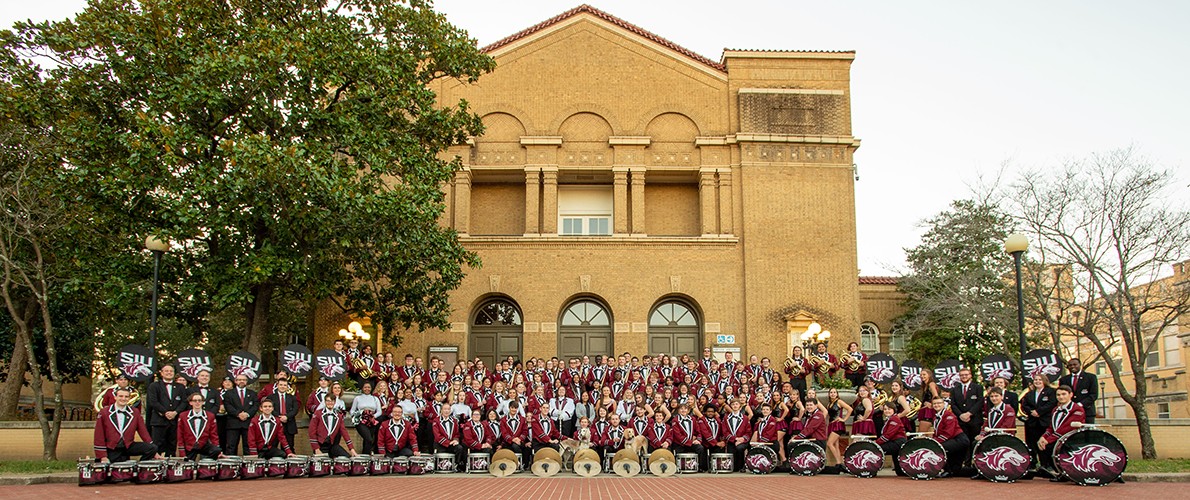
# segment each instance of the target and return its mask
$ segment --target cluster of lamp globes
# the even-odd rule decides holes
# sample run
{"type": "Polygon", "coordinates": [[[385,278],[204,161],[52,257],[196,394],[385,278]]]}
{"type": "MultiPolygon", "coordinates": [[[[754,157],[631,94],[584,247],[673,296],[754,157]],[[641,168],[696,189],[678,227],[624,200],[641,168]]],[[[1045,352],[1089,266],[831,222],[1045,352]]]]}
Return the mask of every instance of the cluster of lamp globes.
{"type": "Polygon", "coordinates": [[[349,324],[347,329],[341,329],[337,334],[347,340],[357,339],[364,340],[370,340],[371,335],[363,329],[361,323],[354,321],[349,324]]]}
{"type": "Polygon", "coordinates": [[[808,327],[806,331],[801,334],[800,337],[804,345],[812,343],[828,341],[831,336],[830,330],[823,330],[820,324],[816,322],[812,322],[808,327]]]}

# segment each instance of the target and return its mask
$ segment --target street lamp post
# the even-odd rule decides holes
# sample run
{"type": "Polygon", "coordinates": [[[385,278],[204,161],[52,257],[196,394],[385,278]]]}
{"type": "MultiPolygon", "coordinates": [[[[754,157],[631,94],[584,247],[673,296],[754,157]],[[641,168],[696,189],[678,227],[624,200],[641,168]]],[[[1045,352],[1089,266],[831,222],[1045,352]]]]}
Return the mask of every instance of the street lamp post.
{"type": "Polygon", "coordinates": [[[1015,281],[1016,288],[1019,347],[1021,363],[1021,379],[1023,385],[1025,378],[1023,362],[1027,347],[1024,329],[1023,295],[1022,293],[1021,262],[1023,253],[1028,249],[1028,239],[1024,234],[1018,233],[1014,233],[1007,238],[1004,243],[1005,251],[1013,256],[1015,268],[1015,281]]]}
{"type": "Polygon", "coordinates": [[[155,339],[157,330],[157,310],[159,298],[158,292],[159,286],[159,271],[162,254],[169,249],[169,242],[152,235],[148,235],[145,240],[145,248],[151,251],[154,255],[154,265],[153,286],[151,312],[151,325],[149,343],[148,347],[151,354],[156,357],[155,339]]]}

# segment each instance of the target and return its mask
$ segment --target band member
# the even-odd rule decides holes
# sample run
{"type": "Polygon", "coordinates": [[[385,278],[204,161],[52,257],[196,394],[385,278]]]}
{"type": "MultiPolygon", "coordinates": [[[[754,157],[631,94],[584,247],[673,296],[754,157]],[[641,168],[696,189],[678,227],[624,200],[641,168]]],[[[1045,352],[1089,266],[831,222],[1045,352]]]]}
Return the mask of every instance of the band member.
{"type": "Polygon", "coordinates": [[[828,434],[826,451],[828,462],[836,465],[842,463],[842,454],[840,449],[841,437],[848,435],[845,422],[853,412],[853,408],[841,399],[836,388],[829,388],[828,393],[828,401],[826,405],[828,424],[828,434]]]}
{"type": "Polygon", "coordinates": [[[131,456],[162,458],[153,442],[139,410],[128,406],[131,393],[130,389],[118,388],[114,391],[115,403],[100,410],[96,423],[94,434],[94,450],[97,458],[104,463],[125,461],[131,456]],[[141,442],[134,441],[137,436],[141,438],[141,442]]]}
{"type": "Polygon", "coordinates": [[[306,410],[308,414],[312,416],[318,409],[320,405],[321,405],[326,394],[330,393],[330,386],[331,382],[329,378],[323,376],[318,379],[318,386],[310,395],[306,402],[306,410]]]}
{"type": "Polygon", "coordinates": [[[274,385],[274,393],[264,399],[272,402],[275,416],[286,438],[286,442],[293,446],[298,429],[297,420],[299,405],[296,390],[291,394],[289,390],[289,379],[279,379],[274,385]]]}
{"type": "Polygon", "coordinates": [[[672,450],[675,454],[680,453],[696,453],[699,458],[700,470],[706,470],[706,461],[707,455],[700,423],[693,418],[690,413],[691,409],[687,403],[679,406],[671,428],[672,450]]]}
{"type": "Polygon", "coordinates": [[[1037,446],[1038,442],[1049,426],[1052,412],[1057,403],[1055,391],[1048,384],[1048,378],[1044,375],[1039,374],[1034,376],[1029,391],[1021,398],[1021,416],[1025,422],[1025,440],[1031,454],[1032,467],[1036,468],[1040,455],[1037,446]]]}
{"type": "Polygon", "coordinates": [[[224,453],[230,455],[247,455],[249,446],[248,439],[248,433],[250,420],[257,412],[259,401],[254,391],[247,388],[247,377],[243,374],[235,376],[235,387],[224,395],[223,401],[226,412],[229,416],[227,423],[228,438],[224,445],[224,453]],[[242,446],[243,453],[237,452],[237,446],[242,446]]]}
{"type": "Polygon", "coordinates": [[[205,401],[201,393],[194,392],[189,395],[190,409],[182,413],[177,423],[178,447],[178,456],[193,461],[201,457],[213,459],[222,458],[223,454],[219,444],[216,422],[214,413],[203,408],[205,401]]]}
{"type": "Polygon", "coordinates": [[[273,402],[270,398],[260,402],[258,415],[251,419],[248,435],[249,453],[265,459],[278,458],[285,458],[294,455],[283,431],[283,425],[273,413],[273,402]]]}
{"type": "Polygon", "coordinates": [[[932,404],[936,414],[934,425],[935,429],[933,439],[940,443],[947,453],[947,464],[945,470],[939,477],[949,477],[958,473],[964,459],[968,454],[971,442],[959,425],[959,419],[942,398],[935,398],[932,404]]]}
{"type": "Polygon", "coordinates": [[[815,345],[815,352],[810,359],[810,363],[816,380],[832,376],[839,370],[839,360],[833,355],[827,352],[827,345],[821,342],[815,345]]]}
{"type": "Polygon", "coordinates": [[[673,440],[670,428],[665,421],[665,414],[660,412],[653,413],[654,419],[653,423],[646,427],[645,434],[651,449],[669,449],[673,440]]]}
{"type": "Polygon", "coordinates": [[[614,454],[624,447],[625,429],[618,414],[612,413],[608,417],[607,425],[601,428],[597,425],[593,441],[593,447],[599,452],[601,459],[608,454],[614,454]]]}
{"type": "Polygon", "coordinates": [[[175,368],[170,364],[165,364],[159,369],[160,379],[151,383],[147,389],[147,407],[149,411],[149,425],[152,436],[152,442],[156,444],[160,452],[166,456],[173,456],[177,446],[177,415],[187,408],[186,391],[185,387],[174,382],[175,376],[175,368]]]}
{"type": "MultiPolygon", "coordinates": [[[[122,372],[115,377],[115,385],[104,390],[101,399],[101,408],[110,406],[115,403],[115,391],[120,388],[125,388],[131,390],[130,379],[122,372]]],[[[140,406],[140,402],[138,401],[135,403],[129,405],[134,408],[140,406]]]]}
{"type": "Polygon", "coordinates": [[[847,353],[843,356],[849,356],[852,360],[841,359],[844,366],[845,378],[851,382],[854,388],[863,385],[863,381],[867,374],[866,363],[869,357],[861,351],[858,343],[854,342],[850,342],[847,347],[847,353]]]}
{"type": "Polygon", "coordinates": [[[220,396],[221,390],[210,386],[211,378],[211,371],[204,369],[199,371],[196,377],[196,385],[187,389],[187,400],[189,400],[189,396],[195,394],[200,394],[204,401],[203,409],[214,414],[218,413],[221,403],[220,396]]]}
{"type": "MultiPolygon", "coordinates": [[[[1038,440],[1037,444],[1040,451],[1042,466],[1052,471],[1054,467],[1051,446],[1062,436],[1081,426],[1085,421],[1086,413],[1082,406],[1073,400],[1074,393],[1072,388],[1067,385],[1060,385],[1055,392],[1057,400],[1057,404],[1052,412],[1048,428],[1042,437],[1038,440]]],[[[1061,474],[1050,481],[1062,481],[1066,480],[1061,474]]]]}
{"type": "MultiPolygon", "coordinates": [[[[569,436],[573,434],[573,418],[575,409],[575,405],[573,400],[567,396],[567,387],[561,387],[555,397],[549,401],[548,410],[550,417],[558,424],[560,434],[569,436]]],[[[576,378],[578,369],[577,364],[577,360],[572,360],[572,364],[576,365],[573,369],[576,373],[576,378]]]]}
{"type": "Polygon", "coordinates": [[[311,417],[308,430],[311,448],[316,455],[328,454],[333,458],[352,456],[357,456],[352,440],[346,430],[341,414],[334,409],[335,397],[328,393],[324,398],[324,405],[311,417]],[[347,447],[345,451],[339,442],[345,443],[347,447]]]}
{"type": "Polygon", "coordinates": [[[709,347],[705,347],[703,351],[702,357],[699,361],[697,368],[700,373],[704,374],[708,374],[712,372],[712,365],[715,361],[712,355],[712,349],[709,347]]]}
{"type": "MultiPolygon", "coordinates": [[[[288,383],[290,378],[287,370],[283,369],[278,370],[273,379],[273,382],[262,387],[258,393],[258,398],[262,401],[270,395],[277,392],[277,382],[284,380],[288,383]]],[[[296,391],[295,391],[293,396],[297,396],[296,391]]]]}
{"type": "Polygon", "coordinates": [[[793,389],[799,390],[799,394],[805,394],[807,389],[806,378],[811,372],[811,367],[808,359],[803,356],[803,350],[801,346],[796,346],[792,348],[791,355],[785,362],[785,372],[793,389]]]}
{"type": "MultiPolygon", "coordinates": [[[[951,390],[951,409],[958,418],[958,424],[967,437],[968,446],[982,430],[983,418],[983,400],[984,389],[979,383],[973,380],[971,370],[965,367],[959,371],[959,381],[951,390]]],[[[969,462],[971,457],[964,457],[964,462],[969,462]]]]}
{"type": "Polygon", "coordinates": [[[407,457],[420,455],[414,424],[404,418],[404,409],[398,405],[393,407],[390,414],[392,418],[381,426],[379,437],[379,453],[391,458],[401,456],[407,457]]]}
{"type": "Polygon", "coordinates": [[[361,452],[366,454],[376,452],[376,438],[379,427],[378,415],[382,415],[384,411],[378,398],[372,394],[372,383],[366,380],[361,386],[361,394],[357,395],[353,400],[350,413],[355,424],[355,430],[360,436],[362,444],[361,452]]]}
{"type": "MultiPolygon", "coordinates": [[[[1003,377],[995,377],[992,382],[992,386],[1001,389],[1003,396],[1003,403],[1010,407],[1015,411],[1019,413],[1019,397],[1017,393],[1009,389],[1008,386],[1009,380],[1003,377]]],[[[989,405],[990,401],[985,398],[985,407],[989,405]]]]}
{"type": "MultiPolygon", "coordinates": [[[[809,439],[820,447],[825,450],[829,434],[826,412],[817,400],[815,391],[809,390],[807,396],[805,403],[806,413],[806,421],[802,430],[791,437],[791,441],[809,439]]],[[[791,447],[787,442],[787,449],[791,447]]]]}
{"type": "MultiPolygon", "coordinates": [[[[713,453],[727,453],[727,440],[724,436],[725,425],[719,417],[717,408],[714,405],[708,404],[703,406],[701,417],[698,422],[702,439],[705,444],[707,457],[713,453]]],[[[709,467],[709,460],[707,464],[709,467]]]]}
{"type": "Polygon", "coordinates": [[[886,456],[894,457],[893,461],[895,473],[899,476],[905,475],[896,458],[901,448],[907,440],[907,427],[905,419],[897,415],[895,404],[889,400],[882,404],[880,409],[884,416],[883,426],[880,431],[880,435],[876,438],[875,442],[882,450],[886,456]]]}
{"type": "Polygon", "coordinates": [[[1066,385],[1072,389],[1074,401],[1083,407],[1086,418],[1086,423],[1095,423],[1095,402],[1098,398],[1098,381],[1096,375],[1083,371],[1081,361],[1077,358],[1072,358],[1067,361],[1068,374],[1058,379],[1059,386],[1066,385]]]}
{"type": "Polygon", "coordinates": [[[857,389],[857,397],[852,406],[853,422],[851,432],[854,435],[874,435],[877,431],[874,413],[879,412],[879,408],[875,408],[867,385],[861,386],[857,389]]]}
{"type": "Polygon", "coordinates": [[[933,432],[933,422],[935,417],[932,405],[933,399],[941,396],[941,391],[936,381],[932,370],[924,369],[920,371],[921,385],[921,397],[922,405],[917,414],[917,428],[918,432],[933,432]]]}
{"type": "Polygon", "coordinates": [[[733,455],[734,472],[740,470],[743,464],[743,456],[749,446],[749,442],[752,432],[752,427],[747,416],[741,410],[742,404],[736,398],[729,403],[730,412],[724,418],[725,427],[723,436],[726,443],[726,452],[733,455]]]}
{"type": "Polygon", "coordinates": [[[530,412],[531,437],[533,442],[533,452],[548,447],[559,451],[560,433],[558,427],[546,413],[536,413],[530,412]]]}
{"type": "Polygon", "coordinates": [[[455,457],[456,471],[462,471],[465,463],[465,457],[466,451],[461,442],[461,434],[458,423],[445,406],[433,423],[433,430],[435,446],[434,446],[436,453],[452,453],[455,457]]]}
{"type": "Polygon", "coordinates": [[[527,463],[530,449],[528,435],[529,426],[522,413],[520,403],[517,399],[513,399],[508,402],[508,412],[501,422],[501,430],[500,435],[503,447],[512,451],[522,459],[522,463],[527,463]]]}
{"type": "Polygon", "coordinates": [[[483,411],[479,409],[472,409],[470,420],[462,426],[462,443],[469,450],[473,452],[484,452],[489,453],[493,450],[494,440],[495,436],[491,432],[487,425],[482,419],[483,415],[483,411]]]}
{"type": "MultiPolygon", "coordinates": [[[[984,417],[985,421],[984,429],[1000,429],[1015,435],[1016,429],[1016,412],[1013,407],[1007,404],[1003,394],[1003,390],[998,387],[993,387],[988,390],[988,399],[990,404],[985,408],[986,412],[984,417]]],[[[981,430],[980,434],[975,438],[977,442],[982,440],[987,434],[987,430],[981,430]]]]}

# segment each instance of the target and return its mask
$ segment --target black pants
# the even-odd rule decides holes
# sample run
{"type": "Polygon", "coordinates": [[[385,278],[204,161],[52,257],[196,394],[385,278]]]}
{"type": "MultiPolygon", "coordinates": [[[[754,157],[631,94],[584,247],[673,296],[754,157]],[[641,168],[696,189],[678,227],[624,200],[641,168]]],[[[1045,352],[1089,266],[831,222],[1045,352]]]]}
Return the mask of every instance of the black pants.
{"type": "Polygon", "coordinates": [[[733,458],[733,472],[737,472],[742,469],[744,455],[750,445],[747,441],[738,445],[732,440],[727,442],[726,447],[726,452],[732,454],[733,458]]]}
{"type": "Polygon", "coordinates": [[[1094,403],[1091,403],[1091,406],[1084,406],[1085,414],[1085,424],[1094,424],[1096,415],[1095,416],[1096,411],[1094,407],[1094,403]]]}
{"type": "Polygon", "coordinates": [[[520,445],[513,443],[508,443],[502,447],[508,449],[518,456],[520,459],[522,468],[526,467],[529,463],[531,454],[529,453],[530,447],[525,445],[520,445]]]}
{"type": "Polygon", "coordinates": [[[886,456],[891,457],[895,473],[899,476],[903,476],[905,475],[901,467],[897,456],[900,450],[906,442],[906,438],[899,438],[892,441],[886,442],[879,445],[881,449],[886,456]]]}
{"type": "Polygon", "coordinates": [[[410,447],[406,447],[401,449],[390,451],[384,455],[389,458],[402,457],[408,457],[413,456],[413,452],[410,447]]]}
{"type": "Polygon", "coordinates": [[[202,445],[192,448],[186,452],[185,456],[186,460],[193,461],[197,460],[200,456],[205,458],[216,459],[223,451],[217,446],[210,442],[207,442],[202,445]]]}
{"type": "Polygon", "coordinates": [[[942,443],[941,444],[947,454],[947,462],[945,470],[952,474],[958,473],[962,467],[964,462],[970,454],[970,442],[965,435],[958,435],[942,443]]]}
{"type": "Polygon", "coordinates": [[[368,454],[377,452],[377,438],[379,425],[367,425],[362,422],[354,427],[361,440],[361,444],[360,453],[368,454]]]}
{"type": "Polygon", "coordinates": [[[467,449],[460,444],[458,444],[451,446],[446,446],[436,443],[435,442],[434,447],[437,453],[452,453],[455,457],[455,467],[456,471],[464,471],[467,449]]]}
{"type": "Polygon", "coordinates": [[[321,452],[328,454],[331,458],[350,457],[350,453],[337,443],[326,442],[319,445],[321,452]]]}
{"type": "MultiPolygon", "coordinates": [[[[150,428],[150,434],[154,444],[161,452],[164,456],[171,457],[176,453],[177,447],[177,424],[176,420],[168,421],[166,425],[155,425],[150,428]]],[[[165,420],[161,416],[158,420],[165,420]]]]}
{"type": "Polygon", "coordinates": [[[419,449],[429,450],[434,448],[434,439],[431,422],[422,415],[418,415],[418,425],[417,436],[419,449]]]}
{"type": "Polygon", "coordinates": [[[854,388],[857,388],[864,385],[864,380],[867,374],[862,372],[856,372],[858,373],[845,374],[845,378],[851,382],[854,388]]]}
{"type": "Polygon", "coordinates": [[[217,431],[220,443],[228,443],[227,424],[227,415],[217,415],[216,417],[217,431]]]}
{"type": "Polygon", "coordinates": [[[136,442],[125,447],[119,447],[112,449],[107,449],[107,456],[109,461],[113,463],[126,461],[132,456],[138,456],[142,459],[152,458],[157,452],[157,448],[153,443],[136,442]]]}
{"type": "Polygon", "coordinates": [[[1025,425],[1025,443],[1031,455],[1031,467],[1036,468],[1039,463],[1040,452],[1037,446],[1037,442],[1044,434],[1047,428],[1040,419],[1034,418],[1030,418],[1025,425]],[[1036,421],[1036,426],[1032,423],[1036,421]]]}
{"type": "Polygon", "coordinates": [[[223,449],[225,454],[230,455],[245,456],[249,455],[248,448],[248,438],[249,428],[227,428],[227,439],[223,444],[223,449]]]}
{"type": "Polygon", "coordinates": [[[806,397],[807,385],[805,378],[791,378],[789,381],[793,389],[798,390],[799,392],[799,397],[804,401],[806,397]]]}
{"type": "Polygon", "coordinates": [[[975,438],[981,433],[983,421],[981,417],[973,415],[969,422],[963,422],[960,418],[959,425],[966,438],[968,450],[960,463],[969,465],[971,461],[971,457],[969,451],[971,443],[975,442],[975,438]]]}
{"type": "Polygon", "coordinates": [[[296,448],[297,448],[295,439],[297,434],[291,434],[287,432],[285,434],[287,442],[292,450],[296,453],[296,448]]]}
{"type": "Polygon", "coordinates": [[[708,462],[707,449],[701,444],[693,444],[689,446],[685,446],[678,444],[674,444],[671,449],[675,455],[679,453],[694,453],[698,455],[699,470],[704,471],[708,470],[707,466],[708,462]]]}
{"type": "Polygon", "coordinates": [[[286,458],[287,456],[286,452],[278,446],[277,447],[265,448],[258,450],[258,457],[263,459],[280,458],[286,458]]]}

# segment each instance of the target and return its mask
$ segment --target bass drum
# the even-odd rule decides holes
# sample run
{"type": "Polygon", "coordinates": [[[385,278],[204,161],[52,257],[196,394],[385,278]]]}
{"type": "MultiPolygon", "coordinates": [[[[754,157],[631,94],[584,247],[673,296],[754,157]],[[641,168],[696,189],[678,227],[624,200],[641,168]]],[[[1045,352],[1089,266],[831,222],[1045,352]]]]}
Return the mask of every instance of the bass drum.
{"type": "Polygon", "coordinates": [[[1062,436],[1053,446],[1053,461],[1055,468],[1073,482],[1080,485],[1102,486],[1118,480],[1125,471],[1128,459],[1126,450],[1122,444],[1115,436],[1095,428],[1085,427],[1062,436]]]}
{"type": "Polygon", "coordinates": [[[916,480],[929,480],[937,477],[944,471],[947,459],[946,452],[940,444],[932,438],[919,436],[907,441],[898,453],[897,460],[904,473],[916,480]]]}
{"type": "Polygon", "coordinates": [[[775,468],[778,462],[777,454],[773,450],[771,446],[761,445],[754,445],[749,447],[744,456],[744,469],[753,474],[768,474],[775,468]]]}
{"type": "Polygon", "coordinates": [[[859,478],[871,478],[876,476],[883,466],[884,462],[884,455],[880,446],[869,440],[852,441],[845,450],[843,456],[843,467],[850,474],[859,478]]]}
{"type": "Polygon", "coordinates": [[[801,441],[794,445],[787,454],[792,475],[813,476],[819,473],[826,466],[826,455],[824,450],[817,444],[811,441],[801,441]]]}
{"type": "Polygon", "coordinates": [[[1025,443],[1013,435],[1005,433],[994,433],[988,435],[976,444],[973,451],[972,462],[979,474],[986,479],[994,482],[1011,483],[1023,477],[1029,469],[1031,461],[1030,454],[1025,443]]]}

